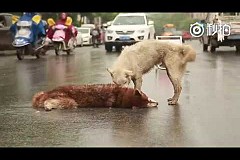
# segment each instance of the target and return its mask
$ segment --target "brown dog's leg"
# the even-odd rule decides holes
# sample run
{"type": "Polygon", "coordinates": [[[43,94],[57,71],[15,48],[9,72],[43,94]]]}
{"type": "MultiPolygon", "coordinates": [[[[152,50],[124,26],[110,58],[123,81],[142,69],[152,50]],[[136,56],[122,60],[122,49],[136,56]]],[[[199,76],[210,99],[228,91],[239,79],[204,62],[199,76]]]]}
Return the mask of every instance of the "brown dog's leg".
{"type": "Polygon", "coordinates": [[[49,111],[56,108],[62,109],[75,108],[77,107],[77,104],[73,99],[69,98],[64,98],[58,97],[60,98],[50,99],[49,99],[44,102],[44,106],[45,110],[49,111]]]}

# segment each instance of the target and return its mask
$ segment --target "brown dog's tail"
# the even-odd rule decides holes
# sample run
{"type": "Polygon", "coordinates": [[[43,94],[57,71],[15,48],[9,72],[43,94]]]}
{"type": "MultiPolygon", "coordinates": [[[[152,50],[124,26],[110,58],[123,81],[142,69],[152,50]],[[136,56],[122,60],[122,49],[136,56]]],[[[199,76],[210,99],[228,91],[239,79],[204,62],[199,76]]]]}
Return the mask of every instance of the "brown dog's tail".
{"type": "Polygon", "coordinates": [[[190,62],[195,61],[196,57],[196,51],[189,45],[183,45],[182,52],[183,55],[182,64],[187,64],[185,63],[190,62]]]}
{"type": "Polygon", "coordinates": [[[39,92],[34,95],[32,99],[32,107],[36,108],[43,107],[43,103],[41,99],[42,97],[45,93],[46,92],[41,91],[43,92],[39,92]]]}

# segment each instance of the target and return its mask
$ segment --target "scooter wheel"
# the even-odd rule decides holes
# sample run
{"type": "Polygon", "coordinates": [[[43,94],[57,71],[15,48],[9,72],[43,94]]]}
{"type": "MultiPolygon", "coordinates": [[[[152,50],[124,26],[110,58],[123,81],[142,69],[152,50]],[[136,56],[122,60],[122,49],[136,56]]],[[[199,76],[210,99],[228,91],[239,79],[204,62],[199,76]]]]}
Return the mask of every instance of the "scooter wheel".
{"type": "Polygon", "coordinates": [[[55,48],[55,53],[58,57],[59,53],[59,49],[57,48],[55,48]]]}
{"type": "Polygon", "coordinates": [[[20,47],[22,48],[18,48],[16,52],[18,53],[16,53],[17,55],[18,60],[23,60],[24,58],[25,47],[20,47]]]}
{"type": "Polygon", "coordinates": [[[40,57],[40,52],[36,52],[36,53],[35,55],[38,60],[40,57]]]}
{"type": "Polygon", "coordinates": [[[70,55],[71,50],[70,49],[66,51],[67,55],[70,55]]]}
{"type": "Polygon", "coordinates": [[[54,46],[56,56],[58,56],[60,52],[61,48],[61,44],[59,43],[55,43],[54,46]]]}

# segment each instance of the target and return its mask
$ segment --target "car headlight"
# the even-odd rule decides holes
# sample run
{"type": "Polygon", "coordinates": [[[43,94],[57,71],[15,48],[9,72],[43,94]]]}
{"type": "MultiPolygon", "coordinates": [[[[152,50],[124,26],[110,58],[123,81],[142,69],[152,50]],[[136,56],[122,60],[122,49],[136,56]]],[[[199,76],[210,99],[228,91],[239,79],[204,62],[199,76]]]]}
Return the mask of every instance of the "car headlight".
{"type": "Polygon", "coordinates": [[[108,34],[112,34],[113,32],[113,30],[108,30],[106,31],[108,34]]]}
{"type": "Polygon", "coordinates": [[[139,30],[136,32],[140,33],[144,33],[146,31],[144,30],[139,30]]]}

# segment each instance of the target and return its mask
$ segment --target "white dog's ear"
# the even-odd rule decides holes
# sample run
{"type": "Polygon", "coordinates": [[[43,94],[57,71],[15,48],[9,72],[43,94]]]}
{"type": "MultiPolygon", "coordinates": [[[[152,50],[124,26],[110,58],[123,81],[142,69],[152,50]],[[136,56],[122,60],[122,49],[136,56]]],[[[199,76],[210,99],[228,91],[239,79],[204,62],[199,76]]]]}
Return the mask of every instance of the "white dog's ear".
{"type": "Polygon", "coordinates": [[[134,75],[133,72],[134,71],[126,70],[125,71],[126,76],[133,76],[134,75]]]}
{"type": "Polygon", "coordinates": [[[134,95],[138,96],[142,96],[142,94],[140,90],[136,89],[134,93],[134,95]]]}

